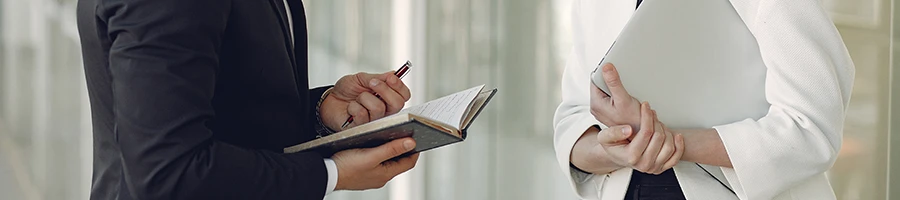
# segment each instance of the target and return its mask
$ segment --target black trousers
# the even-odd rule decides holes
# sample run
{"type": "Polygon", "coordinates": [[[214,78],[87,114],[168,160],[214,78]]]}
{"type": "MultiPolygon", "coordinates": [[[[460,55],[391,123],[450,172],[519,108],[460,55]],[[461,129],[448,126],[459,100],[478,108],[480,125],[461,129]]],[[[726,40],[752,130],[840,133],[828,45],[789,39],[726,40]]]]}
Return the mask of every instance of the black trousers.
{"type": "Polygon", "coordinates": [[[686,200],[673,170],[669,169],[659,175],[646,174],[635,170],[632,175],[630,183],[624,199],[627,200],[686,200]]]}

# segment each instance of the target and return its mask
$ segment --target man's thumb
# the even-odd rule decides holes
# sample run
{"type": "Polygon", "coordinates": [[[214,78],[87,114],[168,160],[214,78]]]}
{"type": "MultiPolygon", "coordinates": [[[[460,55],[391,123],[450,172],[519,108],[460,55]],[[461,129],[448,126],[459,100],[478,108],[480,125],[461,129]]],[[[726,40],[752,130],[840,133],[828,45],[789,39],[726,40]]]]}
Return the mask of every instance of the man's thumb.
{"type": "Polygon", "coordinates": [[[632,130],[631,126],[627,125],[621,125],[609,127],[600,131],[598,135],[598,139],[601,144],[611,144],[618,143],[629,138],[632,134],[632,130]]]}
{"type": "Polygon", "coordinates": [[[374,150],[372,156],[378,160],[379,160],[379,163],[401,155],[414,149],[416,145],[415,141],[410,138],[400,138],[402,139],[397,139],[382,145],[373,149],[374,150]]]}
{"type": "Polygon", "coordinates": [[[356,74],[358,80],[362,86],[371,87],[370,85],[372,80],[375,79],[379,80],[386,83],[390,76],[395,76],[393,71],[383,73],[379,74],[361,73],[356,74]]]}

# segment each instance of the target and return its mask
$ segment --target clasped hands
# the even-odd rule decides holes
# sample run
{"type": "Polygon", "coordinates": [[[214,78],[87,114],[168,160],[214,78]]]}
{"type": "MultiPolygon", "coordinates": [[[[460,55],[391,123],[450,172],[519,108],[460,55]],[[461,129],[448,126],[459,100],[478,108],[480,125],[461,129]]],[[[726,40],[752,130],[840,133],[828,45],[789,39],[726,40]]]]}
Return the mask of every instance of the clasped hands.
{"type": "MultiPolygon", "coordinates": [[[[331,93],[326,96],[319,108],[319,114],[324,125],[333,130],[338,131],[343,130],[342,125],[351,115],[355,119],[347,128],[356,126],[399,112],[410,98],[410,90],[392,71],[380,74],[359,73],[345,76],[337,81],[331,93]]],[[[331,157],[334,161],[338,170],[338,179],[335,190],[361,190],[379,188],[383,187],[392,178],[414,167],[418,159],[419,153],[397,159],[391,159],[413,150],[416,144],[412,138],[401,138],[374,148],[351,149],[338,152],[331,157]]]]}
{"type": "Polygon", "coordinates": [[[606,151],[607,159],[620,167],[628,167],[644,173],[659,174],[675,166],[681,158],[684,152],[684,139],[682,135],[674,133],[660,121],[648,102],[641,103],[627,92],[620,79],[618,72],[613,64],[602,65],[602,75],[610,91],[610,96],[592,84],[591,89],[590,101],[591,113],[597,120],[610,127],[600,131],[596,138],[601,148],[606,151]]]}

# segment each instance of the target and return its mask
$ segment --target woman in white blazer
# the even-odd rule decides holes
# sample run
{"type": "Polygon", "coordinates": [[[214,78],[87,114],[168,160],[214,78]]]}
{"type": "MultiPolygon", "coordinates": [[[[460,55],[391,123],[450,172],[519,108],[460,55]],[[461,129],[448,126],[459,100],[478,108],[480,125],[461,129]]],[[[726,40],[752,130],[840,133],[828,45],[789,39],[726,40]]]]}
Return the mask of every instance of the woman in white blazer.
{"type": "MultiPolygon", "coordinates": [[[[681,161],[671,169],[678,172],[677,181],[685,198],[690,200],[705,199],[836,199],[824,173],[833,165],[840,147],[844,118],[852,87],[854,67],[839,34],[818,0],[729,0],[758,42],[763,61],[767,68],[765,91],[766,99],[771,105],[767,115],[757,120],[745,120],[699,130],[670,130],[668,137],[677,136],[684,141],[666,142],[667,147],[684,142],[679,157],[681,161]],[[704,164],[702,169],[695,163],[704,164]]],[[[559,164],[582,199],[624,199],[634,168],[624,167],[606,172],[585,172],[575,166],[573,160],[598,158],[580,156],[577,144],[597,143],[598,137],[581,137],[589,134],[616,134],[606,127],[621,124],[605,124],[596,119],[607,119],[623,113],[594,112],[600,116],[593,115],[591,111],[603,110],[591,105],[591,93],[597,91],[590,82],[589,75],[605,54],[635,9],[636,0],[574,0],[572,21],[574,45],[562,78],[562,101],[555,114],[555,133],[554,144],[559,164]]],[[[604,148],[589,148],[591,155],[607,155],[604,148]]],[[[664,169],[658,168],[644,172],[657,173],[664,169]]]]}

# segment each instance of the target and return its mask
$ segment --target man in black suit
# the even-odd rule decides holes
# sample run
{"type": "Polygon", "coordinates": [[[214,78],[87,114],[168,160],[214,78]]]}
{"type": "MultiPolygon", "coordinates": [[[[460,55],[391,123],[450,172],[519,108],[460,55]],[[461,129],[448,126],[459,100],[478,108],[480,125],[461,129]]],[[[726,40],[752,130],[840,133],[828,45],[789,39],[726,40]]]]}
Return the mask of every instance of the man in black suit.
{"type": "Polygon", "coordinates": [[[321,199],[331,190],[358,190],[382,187],[389,179],[415,166],[418,154],[397,160],[389,160],[410,150],[416,145],[410,138],[399,139],[375,148],[345,150],[327,159],[316,153],[281,154],[282,148],[308,141],[341,129],[341,124],[352,115],[356,119],[350,127],[398,112],[410,96],[409,89],[392,73],[376,74],[361,73],[342,77],[334,86],[308,89],[306,24],[301,0],[79,0],[77,16],[93,118],[94,142],[94,161],[91,199],[321,199]]]}

